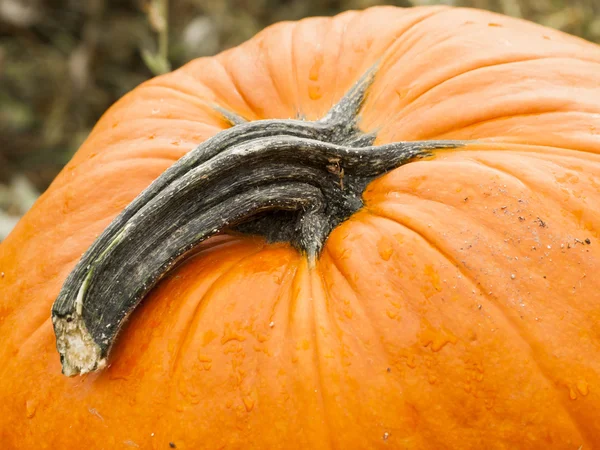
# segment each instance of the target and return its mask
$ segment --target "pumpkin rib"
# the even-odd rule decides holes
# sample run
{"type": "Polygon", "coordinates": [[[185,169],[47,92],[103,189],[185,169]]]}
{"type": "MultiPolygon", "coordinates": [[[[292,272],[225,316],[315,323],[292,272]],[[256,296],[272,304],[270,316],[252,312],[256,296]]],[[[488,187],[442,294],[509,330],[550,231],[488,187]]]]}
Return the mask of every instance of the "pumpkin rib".
{"type": "MultiPolygon", "coordinates": [[[[558,198],[556,188],[552,188],[552,186],[548,186],[545,192],[549,199],[560,209],[566,211],[574,217],[576,217],[576,213],[573,211],[581,210],[583,211],[592,209],[592,206],[578,199],[571,197],[567,203],[567,205],[571,207],[576,203],[576,207],[568,209],[566,207],[565,202],[558,198]]],[[[512,176],[519,179],[517,176],[508,171],[508,169],[496,169],[502,172],[512,176]]],[[[489,162],[487,163],[482,163],[485,165],[494,168],[489,162]]],[[[538,185],[542,182],[538,180],[538,185]]],[[[533,192],[537,193],[535,190],[533,192]]],[[[565,168],[560,166],[558,167],[565,168]]],[[[532,170],[536,170],[535,168],[532,170]]],[[[595,229],[598,227],[594,227],[595,229]]]]}
{"type": "MultiPolygon", "coordinates": [[[[487,118],[483,120],[477,120],[469,123],[463,124],[458,128],[451,129],[451,125],[446,129],[439,132],[428,135],[427,132],[420,136],[420,140],[427,140],[434,139],[434,136],[438,136],[443,135],[455,130],[460,130],[467,127],[476,126],[482,123],[495,120],[500,120],[508,118],[523,116],[527,116],[544,115],[542,114],[557,112],[557,107],[551,105],[542,110],[534,113],[518,114],[512,114],[508,115],[501,112],[501,113],[490,118],[487,118]]],[[[522,144],[526,144],[529,142],[517,142],[522,144]]],[[[395,136],[391,139],[394,140],[395,136]]],[[[584,110],[579,112],[585,112],[584,110]]]]}
{"type": "Polygon", "coordinates": [[[296,62],[298,58],[296,52],[296,47],[294,44],[298,39],[298,34],[299,22],[294,22],[296,23],[291,24],[291,57],[293,85],[294,86],[296,103],[295,107],[296,111],[296,118],[301,119],[305,117],[302,107],[301,96],[299,90],[299,85],[298,70],[296,62]]]}
{"type": "MultiPolygon", "coordinates": [[[[486,154],[502,152],[510,153],[526,157],[531,155],[564,157],[576,161],[581,160],[582,158],[594,163],[600,163],[600,153],[593,151],[583,151],[577,148],[555,146],[551,145],[535,144],[497,140],[497,138],[490,137],[473,140],[464,140],[465,144],[460,151],[461,158],[471,154],[486,154]]],[[[439,152],[432,152],[434,157],[439,158],[423,158],[422,161],[440,161],[443,154],[439,152]]],[[[471,158],[478,162],[476,155],[471,158]]]]}
{"type": "MultiPolygon", "coordinates": [[[[521,187],[537,196],[539,195],[538,190],[534,189],[526,183],[518,176],[502,168],[494,167],[491,163],[469,158],[464,161],[470,161],[515,180],[521,187]]],[[[376,207],[384,207],[388,203],[392,205],[397,204],[403,204],[392,199],[388,199],[372,196],[368,204],[364,208],[371,214],[377,216],[382,214],[376,207]],[[371,205],[377,201],[377,206],[371,205]]],[[[434,204],[455,210],[456,214],[464,215],[465,219],[470,217],[463,211],[454,206],[432,199],[425,199],[415,194],[405,191],[394,191],[402,194],[403,196],[410,197],[421,202],[434,204]]],[[[569,210],[564,207],[564,203],[557,198],[552,198],[553,203],[555,203],[556,207],[565,211],[575,217],[576,215],[573,210],[569,210]]],[[[496,235],[501,241],[501,235],[485,224],[481,223],[486,229],[487,234],[492,235],[496,235]]],[[[574,210],[585,210],[586,206],[582,203],[578,203],[574,210]]],[[[557,191],[551,186],[546,190],[546,194],[557,191]]],[[[526,256],[526,254],[521,252],[519,256],[526,256]]],[[[564,169],[566,167],[558,166],[564,169]]],[[[569,203],[573,202],[572,198],[569,203]]]]}
{"type": "MultiPolygon", "coordinates": [[[[217,102],[213,102],[171,85],[163,84],[159,84],[158,82],[139,87],[141,90],[152,91],[159,91],[164,90],[171,94],[170,97],[178,96],[188,104],[191,104],[199,107],[210,115],[214,115],[216,120],[225,121],[229,122],[228,117],[224,116],[223,112],[217,108],[221,108],[230,114],[234,114],[229,109],[221,107],[218,103],[219,98],[215,95],[217,102]]],[[[186,120],[192,122],[195,120],[188,119],[172,118],[174,117],[162,116],[160,120],[186,120]]],[[[216,125],[212,125],[216,128],[224,129],[216,125]]],[[[128,122],[132,120],[128,118],[128,122]]]]}
{"type": "MultiPolygon", "coordinates": [[[[541,113],[521,113],[508,115],[487,119],[442,133],[433,135],[437,139],[449,139],[458,138],[462,132],[467,132],[470,128],[474,128],[470,136],[461,138],[469,140],[477,139],[478,144],[486,143],[504,145],[525,145],[533,147],[538,147],[549,150],[556,149],[568,150],[576,152],[594,154],[600,154],[600,150],[579,147],[575,148],[571,147],[561,146],[555,143],[547,144],[540,142],[531,143],[532,136],[522,136],[517,134],[512,136],[477,136],[478,132],[477,127],[507,120],[522,118],[532,118],[538,116],[567,115],[588,115],[592,118],[594,118],[595,113],[584,111],[548,111],[541,113]]],[[[544,140],[548,136],[540,136],[544,140]]],[[[567,116],[565,120],[570,119],[567,116]]]]}
{"type": "MultiPolygon", "coordinates": [[[[317,79],[313,80],[318,94],[321,96],[315,100],[319,105],[317,109],[326,113],[344,96],[343,91],[340,96],[337,93],[337,86],[339,82],[340,75],[337,70],[341,56],[341,46],[343,38],[335,27],[340,20],[329,17],[322,22],[323,25],[320,34],[321,40],[325,44],[318,43],[313,55],[315,67],[317,55],[322,64],[317,72],[317,79]],[[323,89],[323,87],[329,85],[329,79],[321,74],[328,74],[330,64],[332,67],[331,72],[333,72],[334,83],[332,89],[323,89]],[[338,40],[335,53],[331,50],[334,46],[326,45],[331,41],[336,39],[338,40]]],[[[310,83],[308,85],[309,93],[308,95],[311,99],[310,83]]],[[[311,75],[309,71],[309,79],[311,79],[311,75]]],[[[357,115],[361,114],[359,109],[357,115]]]]}
{"type": "MultiPolygon", "coordinates": [[[[496,65],[540,59],[553,58],[562,58],[576,60],[583,62],[600,63],[600,57],[587,57],[583,52],[577,55],[573,55],[573,50],[583,50],[581,45],[576,45],[572,42],[566,40],[561,43],[562,47],[554,51],[552,47],[548,47],[542,50],[536,48],[528,50],[527,54],[523,53],[519,50],[508,53],[504,53],[495,56],[496,58],[501,57],[499,61],[492,62],[494,57],[488,54],[480,55],[477,60],[467,60],[468,67],[465,71],[450,75],[449,77],[445,74],[438,83],[426,88],[426,91],[418,94],[420,96],[444,82],[449,81],[472,70],[477,70],[496,65]]],[[[405,54],[394,60],[392,67],[387,68],[393,73],[394,66],[404,66],[402,58],[407,56],[405,54]]],[[[433,45],[442,44],[447,45],[448,41],[446,37],[442,36],[440,41],[433,45]]],[[[454,35],[450,37],[458,39],[460,44],[461,35],[454,35]]],[[[446,12],[453,13],[456,11],[451,9],[446,12]]],[[[461,70],[460,65],[456,69],[461,70]]],[[[422,85],[417,87],[425,88],[422,85]]],[[[430,50],[431,44],[428,48],[430,50]]]]}
{"type": "Polygon", "coordinates": [[[265,63],[265,59],[264,52],[263,48],[261,46],[261,52],[258,54],[260,55],[259,59],[266,71],[268,76],[267,77],[270,82],[277,97],[279,103],[285,105],[284,97],[281,91],[279,84],[275,81],[274,73],[272,69],[271,64],[265,63]]]}
{"type": "MultiPolygon", "coordinates": [[[[354,78],[360,74],[370,69],[370,67],[377,66],[377,72],[383,72],[384,68],[385,56],[391,47],[401,40],[405,33],[421,22],[441,11],[448,9],[448,6],[433,6],[429,7],[414,7],[401,11],[407,15],[419,15],[412,22],[405,24],[400,21],[401,33],[395,26],[396,31],[392,33],[390,28],[389,33],[379,38],[383,42],[379,43],[379,47],[376,52],[377,56],[372,58],[362,58],[359,66],[353,65],[345,69],[355,73],[354,78]]],[[[399,11],[395,8],[390,6],[376,6],[361,12],[357,12],[350,22],[343,27],[343,34],[347,36],[347,40],[352,42],[352,35],[348,36],[347,30],[353,31],[362,25],[367,23],[367,30],[372,21],[380,24],[382,19],[388,17],[399,11]]],[[[339,81],[347,73],[343,72],[339,76],[335,78],[336,86],[339,86],[339,81]]],[[[336,91],[337,95],[333,98],[339,98],[344,94],[336,91]]],[[[347,15],[350,11],[335,17],[335,18],[347,15]]],[[[398,15],[398,19],[404,19],[403,15],[398,15]]],[[[366,98],[370,98],[371,94],[369,92],[366,98]]],[[[348,46],[349,42],[342,44],[348,46]]]]}
{"type": "MultiPolygon", "coordinates": [[[[421,140],[467,126],[480,121],[522,112],[552,112],[569,110],[599,112],[595,86],[597,70],[592,71],[588,63],[575,60],[576,64],[565,64],[560,77],[556,72],[557,60],[540,59],[521,62],[522,68],[521,72],[506,69],[505,65],[496,66],[498,73],[479,76],[474,80],[464,80],[447,85],[446,94],[429,102],[421,101],[414,102],[396,113],[397,119],[395,123],[382,129],[379,133],[379,142],[386,142],[401,139],[421,140]],[[475,94],[484,95],[488,101],[482,105],[467,109],[460,115],[453,114],[461,104],[476,102],[475,94]],[[527,81],[538,74],[537,84],[527,81]],[[504,84],[497,84],[495,80],[504,78],[504,84]]],[[[374,126],[383,120],[369,117],[368,126],[374,126]]],[[[387,113],[387,108],[393,108],[394,103],[381,107],[387,113]]],[[[381,117],[387,118],[388,114],[381,113],[381,117]]],[[[498,135],[498,130],[494,130],[494,134],[498,135]]]]}
{"type": "MultiPolygon", "coordinates": [[[[439,200],[429,199],[425,199],[415,194],[404,191],[395,191],[404,196],[410,198],[419,202],[423,205],[433,205],[437,207],[444,207],[451,211],[456,216],[462,216],[467,221],[474,219],[463,210],[453,205],[447,204],[439,200]]],[[[399,223],[392,218],[384,215],[382,211],[376,207],[372,207],[365,209],[369,214],[374,217],[386,218],[397,223],[399,223]]],[[[399,199],[388,199],[384,201],[379,201],[377,206],[380,208],[385,208],[388,204],[393,205],[402,205],[406,204],[399,199]]],[[[501,233],[495,230],[486,224],[481,223],[480,225],[492,236],[495,236],[499,241],[503,238],[501,233]]],[[[526,254],[520,253],[521,256],[526,254]]],[[[418,207],[415,202],[415,207],[418,207]]]]}
{"type": "MultiPolygon", "coordinates": [[[[256,118],[247,117],[245,114],[249,112],[252,113],[248,105],[243,103],[247,110],[245,113],[240,112],[238,108],[233,105],[230,100],[225,97],[222,93],[216,91],[214,87],[209,87],[211,83],[208,83],[201,78],[206,75],[204,72],[212,68],[210,67],[202,67],[203,70],[195,76],[191,72],[197,63],[198,66],[202,59],[199,60],[195,60],[175,71],[173,72],[190,80],[192,84],[198,83],[202,86],[207,88],[212,94],[217,102],[221,103],[223,109],[233,114],[239,115],[241,117],[246,121],[256,120],[256,118]]],[[[211,64],[227,77],[230,82],[230,87],[232,87],[242,102],[244,102],[243,98],[236,88],[227,69],[216,58],[207,58],[207,65],[211,64]]],[[[221,53],[226,55],[228,51],[221,53]]],[[[236,50],[232,49],[229,52],[236,50]]]]}
{"type": "Polygon", "coordinates": [[[127,132],[136,130],[124,128],[121,135],[119,125],[138,119],[145,119],[153,121],[154,123],[171,118],[190,121],[204,127],[215,127],[221,129],[230,126],[230,122],[225,114],[219,109],[217,104],[199,96],[191,97],[184,93],[171,87],[155,82],[151,84],[142,84],[136,94],[135,101],[121,105],[111,114],[104,115],[99,122],[100,128],[96,131],[106,135],[113,142],[128,138],[127,132]],[[160,102],[166,98],[170,100],[167,102],[160,102]]]}
{"type": "MultiPolygon", "coordinates": [[[[146,163],[151,162],[159,163],[163,163],[171,165],[179,159],[175,157],[173,158],[166,156],[141,156],[139,155],[134,157],[128,157],[127,159],[111,160],[103,162],[102,161],[103,167],[97,171],[99,172],[103,172],[108,168],[112,169],[116,169],[124,164],[129,165],[134,162],[146,163]]],[[[91,173],[95,172],[96,167],[92,167],[90,171],[91,173]]],[[[86,167],[83,164],[79,167],[86,167]]]]}
{"type": "MultiPolygon", "coordinates": [[[[281,283],[281,287],[273,304],[269,317],[269,324],[274,323],[274,318],[276,314],[278,306],[280,306],[282,302],[285,293],[287,293],[286,291],[290,290],[294,282],[298,269],[298,261],[294,262],[290,261],[286,267],[284,271],[284,276],[281,283]]],[[[287,331],[290,329],[292,321],[290,316],[288,314],[288,320],[287,325],[285,329],[287,331]]]]}
{"type": "Polygon", "coordinates": [[[256,39],[233,51],[224,58],[232,63],[227,69],[232,73],[228,76],[236,77],[243,86],[257,84],[259,89],[246,89],[245,94],[249,97],[248,101],[264,106],[263,115],[268,118],[291,118],[295,116],[293,112],[297,100],[292,94],[290,88],[293,85],[290,74],[293,63],[291,59],[291,24],[285,22],[269,27],[272,32],[260,32],[256,39]],[[240,69],[248,65],[255,65],[256,70],[251,71],[240,69]],[[283,66],[287,70],[280,70],[283,66]]]}
{"type": "Polygon", "coordinates": [[[196,329],[202,316],[201,311],[206,305],[214,293],[215,289],[222,283],[225,278],[238,268],[238,265],[260,254],[264,247],[253,250],[232,262],[229,262],[227,266],[211,283],[202,295],[197,301],[193,311],[188,320],[181,335],[178,338],[178,344],[176,345],[175,354],[170,365],[169,377],[174,377],[179,371],[179,366],[181,362],[181,356],[185,353],[185,349],[194,338],[196,329]]]}
{"type": "MultiPolygon", "coordinates": [[[[385,216],[381,217],[370,217],[366,220],[371,220],[376,218],[379,219],[386,221],[390,223],[397,227],[399,226],[404,228],[402,229],[406,229],[407,228],[402,226],[405,224],[400,223],[396,220],[393,218],[389,218],[385,216]]],[[[412,312],[417,316],[419,316],[420,312],[416,310],[412,312]]],[[[412,234],[416,234],[411,229],[407,230],[412,234]]],[[[416,236],[420,239],[421,237],[417,231],[416,236]]],[[[405,302],[403,307],[407,307],[407,303],[405,302]]],[[[401,252],[397,253],[401,255],[401,252]]],[[[471,280],[469,280],[469,283],[471,283],[471,280]]],[[[440,253],[438,252],[436,251],[436,253],[440,253]]],[[[381,232],[381,230],[378,231],[381,232]]],[[[436,304],[431,304],[434,305],[436,304]]]]}
{"type": "Polygon", "coordinates": [[[226,73],[228,77],[231,82],[234,89],[238,94],[248,109],[253,115],[253,118],[245,118],[249,121],[254,121],[268,119],[258,112],[255,105],[251,104],[250,100],[247,96],[239,80],[236,79],[236,78],[225,64],[218,56],[213,60],[222,67],[224,73],[226,73]]]}
{"type": "Polygon", "coordinates": [[[551,153],[552,148],[547,148],[546,152],[538,149],[531,149],[531,151],[524,151],[520,150],[512,152],[515,154],[526,158],[535,159],[544,162],[553,162],[563,169],[567,167],[563,164],[572,163],[580,163],[582,160],[589,163],[596,165],[600,164],[600,154],[593,152],[581,152],[577,149],[564,148],[559,150],[564,150],[568,153],[562,152],[557,152],[554,154],[551,153]],[[552,157],[552,160],[547,158],[552,157]],[[561,162],[560,165],[557,161],[561,162]]]}
{"type": "Polygon", "coordinates": [[[406,35],[414,32],[414,30],[423,25],[431,18],[438,17],[442,14],[451,11],[452,9],[444,5],[436,5],[429,8],[429,11],[424,11],[424,15],[417,18],[404,29],[399,35],[395,36],[393,41],[390,42],[390,46],[386,49],[380,60],[380,67],[382,72],[387,72],[396,62],[394,52],[399,51],[396,47],[400,47],[405,44],[408,39],[406,39],[406,35]]]}
{"type": "MultiPolygon", "coordinates": [[[[341,15],[337,17],[337,22],[339,22],[344,19],[349,18],[348,22],[344,22],[341,33],[339,37],[338,48],[335,63],[334,61],[333,65],[336,69],[337,76],[334,77],[334,82],[332,92],[330,108],[334,106],[337,100],[335,100],[344,96],[343,91],[340,92],[340,88],[339,84],[340,78],[339,70],[340,62],[342,55],[342,50],[345,40],[346,32],[351,23],[356,19],[358,15],[353,11],[347,11],[346,13],[341,15]]],[[[331,22],[335,25],[336,20],[332,18],[331,22]]]]}
{"type": "MultiPolygon", "coordinates": [[[[289,339],[294,322],[294,318],[293,314],[296,306],[296,297],[294,294],[294,288],[297,284],[300,271],[300,262],[295,267],[290,277],[289,286],[286,290],[282,286],[282,296],[285,292],[289,294],[288,304],[289,303],[287,314],[287,319],[285,331],[286,332],[285,337],[289,339]]],[[[272,311],[275,313],[275,310],[272,311]]]]}
{"type": "MultiPolygon", "coordinates": [[[[293,361],[301,366],[294,369],[302,374],[303,378],[307,378],[312,375],[313,381],[319,383],[318,387],[319,393],[318,399],[321,407],[319,410],[313,410],[313,415],[317,414],[321,420],[317,420],[311,421],[311,424],[320,425],[320,429],[326,433],[325,440],[331,448],[332,441],[329,423],[326,416],[326,409],[324,405],[323,391],[319,374],[319,361],[303,370],[306,365],[301,365],[297,345],[293,345],[296,340],[297,334],[303,334],[304,329],[295,330],[305,323],[299,323],[300,319],[294,317],[299,309],[305,310],[301,306],[307,306],[313,308],[312,304],[315,300],[311,298],[310,283],[310,269],[305,258],[301,258],[291,281],[290,289],[288,290],[289,296],[288,322],[285,331],[285,336],[293,361]],[[302,305],[301,299],[306,299],[311,305],[302,305]],[[308,294],[302,295],[303,291],[308,291],[308,294]]],[[[311,329],[314,327],[314,310],[310,317],[310,325],[311,329]]],[[[313,350],[311,354],[313,362],[317,358],[313,350]]],[[[310,392],[313,393],[314,389],[311,385],[310,392]]],[[[315,338],[311,337],[313,341],[313,349],[315,338]]],[[[303,404],[300,404],[298,409],[302,408],[303,404]]],[[[311,335],[314,336],[314,329],[311,335]]],[[[302,403],[306,402],[303,398],[302,403]]]]}
{"type": "MultiPolygon", "coordinates": [[[[500,115],[460,126],[460,127],[434,134],[429,139],[450,139],[458,133],[472,127],[476,127],[485,124],[508,119],[534,117],[549,114],[567,114],[571,113],[580,114],[595,114],[588,111],[571,111],[573,110],[558,111],[554,108],[549,107],[546,111],[531,113],[519,113],[507,115],[500,115]],[[447,136],[444,138],[441,136],[447,136]]],[[[484,136],[475,138],[480,142],[485,142],[485,140],[489,140],[494,143],[503,144],[516,144],[538,146],[536,147],[559,148],[583,152],[587,150],[575,149],[568,147],[557,147],[554,145],[547,145],[536,143],[531,143],[531,136],[522,137],[518,136],[513,137],[517,142],[509,142],[500,140],[495,136],[484,136]],[[522,141],[517,139],[525,139],[522,141]]]]}
{"type": "MultiPolygon", "coordinates": [[[[329,258],[330,264],[339,273],[346,284],[347,284],[354,296],[356,301],[356,307],[360,308],[361,311],[364,312],[365,316],[368,316],[368,308],[365,308],[360,301],[360,296],[356,284],[352,281],[350,276],[345,269],[340,266],[341,261],[333,254],[331,249],[327,245],[325,248],[325,252],[329,258]]],[[[375,330],[373,318],[371,316],[370,319],[371,328],[375,330]]]]}
{"type": "Polygon", "coordinates": [[[521,187],[531,192],[535,192],[535,189],[516,175],[506,171],[497,167],[492,166],[481,161],[474,157],[468,159],[475,163],[485,167],[491,171],[496,172],[515,180],[519,185],[521,187]]]}
{"type": "Polygon", "coordinates": [[[577,419],[569,406],[569,399],[564,399],[560,392],[555,388],[556,384],[552,379],[547,369],[543,367],[539,359],[536,355],[535,347],[542,347],[539,345],[535,345],[522,331],[515,320],[510,317],[505,308],[486,292],[469,271],[464,269],[458,260],[448,253],[436,245],[426,236],[413,227],[405,223],[401,223],[390,217],[383,216],[378,214],[381,218],[386,218],[411,231],[423,239],[424,242],[432,249],[440,254],[444,259],[452,264],[462,275],[466,279],[471,283],[472,289],[478,290],[483,298],[487,299],[490,306],[499,313],[499,314],[512,329],[516,336],[518,336],[530,351],[534,362],[539,372],[546,381],[557,399],[557,403],[561,405],[571,421],[574,427],[578,432],[584,441],[583,445],[586,447],[593,442],[593,437],[587,429],[584,429],[577,419]]]}
{"type": "MultiPolygon", "coordinates": [[[[324,287],[321,282],[320,274],[317,268],[315,271],[307,267],[305,276],[307,279],[310,296],[311,318],[311,338],[314,347],[313,356],[317,374],[316,375],[317,387],[322,407],[322,416],[324,420],[324,428],[326,435],[323,439],[329,443],[329,448],[333,449],[336,447],[333,439],[332,432],[333,428],[330,413],[332,409],[331,402],[325,395],[325,391],[328,384],[325,380],[323,372],[323,359],[319,336],[320,334],[317,322],[317,313],[315,303],[321,303],[327,299],[319,297],[322,295],[316,295],[315,288],[315,277],[320,284],[321,290],[327,295],[324,287]]],[[[323,320],[327,320],[329,315],[325,312],[323,320]]]]}
{"type": "MultiPolygon", "coordinates": [[[[581,59],[579,58],[572,58],[565,56],[533,56],[525,56],[521,59],[515,59],[497,62],[492,62],[488,64],[478,64],[462,72],[455,74],[448,78],[444,77],[438,83],[428,87],[423,91],[419,93],[414,97],[406,100],[407,102],[405,108],[430,94],[433,95],[436,89],[450,82],[455,82],[463,76],[467,76],[477,72],[491,69],[491,68],[510,65],[557,58],[566,59],[581,59]]],[[[404,108],[400,108],[396,114],[388,118],[388,121],[381,126],[383,126],[391,124],[395,122],[399,116],[401,116],[404,108]]],[[[433,138],[426,135],[422,139],[431,139],[433,138]]],[[[514,58],[514,55],[506,55],[506,58],[514,58]]],[[[597,63],[599,61],[587,61],[597,63]]],[[[550,111],[555,112],[555,108],[550,111]]],[[[535,115],[540,113],[531,113],[535,115]]]]}
{"type": "Polygon", "coordinates": [[[150,151],[160,144],[160,148],[180,146],[183,139],[195,146],[217,133],[228,128],[205,124],[188,119],[175,118],[167,119],[173,122],[163,122],[163,118],[140,117],[135,119],[131,118],[127,121],[127,125],[132,127],[127,140],[116,140],[112,132],[99,131],[92,139],[92,143],[98,146],[101,150],[82,153],[80,158],[76,161],[71,162],[67,167],[71,170],[74,166],[78,166],[83,162],[102,154],[119,153],[129,149],[133,151],[150,151]],[[158,132],[166,130],[156,129],[157,122],[162,123],[169,123],[173,126],[169,130],[177,131],[181,138],[175,140],[167,135],[158,132]]]}
{"type": "MultiPolygon", "coordinates": [[[[395,64],[394,54],[398,49],[394,47],[400,47],[405,43],[404,39],[405,35],[409,33],[420,25],[424,24],[429,19],[439,15],[449,10],[448,6],[439,5],[437,6],[431,6],[432,11],[431,11],[423,16],[418,18],[407,27],[402,33],[395,37],[393,41],[391,41],[389,47],[387,48],[379,59],[378,70],[383,73],[386,73],[389,68],[395,64]],[[388,61],[394,61],[391,63],[388,61]]],[[[376,104],[380,97],[386,90],[385,85],[383,89],[379,89],[378,94],[374,96],[369,96],[367,104],[376,104]]]]}
{"type": "MultiPolygon", "coordinates": [[[[286,103],[286,107],[291,112],[287,115],[291,118],[294,117],[298,117],[298,106],[300,102],[299,93],[299,88],[295,82],[296,78],[296,73],[293,49],[294,43],[294,32],[295,26],[288,22],[285,23],[285,29],[282,25],[282,30],[281,34],[285,39],[282,44],[281,38],[273,42],[278,50],[281,47],[286,48],[285,57],[286,59],[281,62],[291,69],[285,71],[286,79],[283,81],[284,85],[288,84],[288,94],[290,98],[286,103]]],[[[269,66],[276,65],[277,70],[279,67],[279,58],[282,58],[279,52],[278,57],[269,58],[270,63],[269,66]]]]}
{"type": "MultiPolygon", "coordinates": [[[[354,302],[353,309],[358,309],[362,316],[366,317],[372,335],[376,329],[375,320],[367,307],[364,306],[356,286],[351,280],[351,278],[347,271],[340,267],[340,262],[332,253],[330,248],[327,245],[324,253],[328,256],[329,262],[329,266],[339,273],[343,281],[349,288],[354,298],[354,302]]],[[[381,349],[385,349],[385,345],[378,340],[376,340],[376,345],[381,349]]],[[[324,265],[327,262],[322,259],[321,260],[324,265]]]]}
{"type": "MultiPolygon", "coordinates": [[[[90,171],[106,171],[106,168],[112,168],[121,164],[138,161],[141,162],[150,162],[167,163],[172,164],[179,159],[182,155],[157,155],[157,149],[162,149],[170,144],[161,145],[158,141],[155,148],[134,148],[124,149],[120,151],[114,151],[114,147],[110,149],[107,153],[102,153],[92,154],[87,161],[82,161],[77,167],[79,170],[86,169],[90,166],[90,171]],[[127,150],[135,152],[135,156],[126,156],[127,150]],[[98,161],[102,161],[103,168],[99,169],[96,166],[98,161]],[[136,154],[141,150],[147,154],[136,154]],[[110,159],[116,157],[119,159],[110,159]],[[93,162],[87,162],[93,160],[93,162]]],[[[143,144],[144,139],[142,137],[139,144],[143,144]]],[[[184,154],[185,150],[181,151],[184,154]]]]}
{"type": "MultiPolygon", "coordinates": [[[[378,329],[379,321],[375,319],[368,305],[365,301],[365,294],[357,285],[349,273],[347,268],[341,266],[342,261],[333,254],[331,248],[327,246],[324,253],[328,256],[328,261],[321,257],[321,263],[333,268],[341,275],[342,279],[350,289],[354,298],[353,310],[358,310],[361,315],[367,319],[368,327],[370,331],[368,334],[375,336],[378,329]]],[[[372,216],[366,207],[362,210],[363,215],[360,220],[355,221],[356,226],[370,228],[376,235],[381,236],[385,233],[386,236],[389,236],[387,231],[383,231],[372,224],[372,216]]],[[[394,355],[394,351],[390,349],[387,343],[383,340],[374,338],[370,345],[376,345],[379,352],[373,351],[375,355],[382,353],[386,355],[386,365],[389,366],[389,358],[394,355]]],[[[402,254],[402,248],[393,238],[391,241],[398,254],[402,254]]],[[[411,307],[413,314],[418,315],[418,312],[411,307]]]]}

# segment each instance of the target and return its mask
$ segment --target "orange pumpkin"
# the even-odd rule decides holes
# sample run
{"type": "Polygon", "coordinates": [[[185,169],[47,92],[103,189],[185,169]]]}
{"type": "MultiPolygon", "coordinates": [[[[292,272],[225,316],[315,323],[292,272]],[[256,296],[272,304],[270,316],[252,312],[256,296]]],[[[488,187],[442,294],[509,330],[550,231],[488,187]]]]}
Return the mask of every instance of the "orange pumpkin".
{"type": "Polygon", "coordinates": [[[435,7],[405,9],[382,7],[272,26],[243,45],[212,58],[201,58],[172,73],[151,80],[124,97],[105,114],[76,155],[0,248],[0,441],[2,449],[123,448],[232,449],[236,448],[585,449],[600,447],[600,282],[596,276],[600,261],[600,47],[533,24],[480,11],[435,7]]]}

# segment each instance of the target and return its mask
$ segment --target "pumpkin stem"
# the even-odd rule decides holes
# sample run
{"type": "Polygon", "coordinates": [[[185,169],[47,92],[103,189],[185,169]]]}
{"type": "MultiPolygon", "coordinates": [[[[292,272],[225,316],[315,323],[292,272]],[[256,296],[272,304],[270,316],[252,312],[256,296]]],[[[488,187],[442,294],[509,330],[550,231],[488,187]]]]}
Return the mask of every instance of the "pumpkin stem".
{"type": "Polygon", "coordinates": [[[428,155],[432,149],[455,148],[461,144],[455,141],[400,142],[373,147],[374,136],[361,133],[355,123],[373,74],[368,72],[354,87],[324,118],[316,122],[296,120],[267,120],[243,123],[237,120],[235,125],[201,144],[178,161],[136,198],[107,228],[84,255],[66,281],[52,308],[52,319],[64,374],[71,376],[101,369],[123,322],[145,296],[167,272],[189,255],[198,244],[214,235],[228,230],[263,235],[270,241],[288,241],[311,260],[317,258],[328,235],[336,226],[362,207],[361,195],[367,184],[376,177],[417,157],[428,155]]]}

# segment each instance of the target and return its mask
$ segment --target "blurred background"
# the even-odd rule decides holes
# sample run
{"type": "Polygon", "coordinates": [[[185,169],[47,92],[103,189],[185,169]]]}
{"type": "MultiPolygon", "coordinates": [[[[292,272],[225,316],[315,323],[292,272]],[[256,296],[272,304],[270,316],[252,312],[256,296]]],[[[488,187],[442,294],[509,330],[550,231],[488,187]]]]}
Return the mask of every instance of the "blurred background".
{"type": "Polygon", "coordinates": [[[0,0],[0,241],[4,237],[71,157],[104,111],[121,96],[148,78],[177,67],[196,57],[211,55],[247,40],[267,25],[283,20],[295,20],[312,15],[332,15],[348,9],[360,9],[380,4],[403,6],[442,4],[481,8],[527,19],[583,37],[591,41],[600,42],[600,0],[334,0],[0,0]]]}

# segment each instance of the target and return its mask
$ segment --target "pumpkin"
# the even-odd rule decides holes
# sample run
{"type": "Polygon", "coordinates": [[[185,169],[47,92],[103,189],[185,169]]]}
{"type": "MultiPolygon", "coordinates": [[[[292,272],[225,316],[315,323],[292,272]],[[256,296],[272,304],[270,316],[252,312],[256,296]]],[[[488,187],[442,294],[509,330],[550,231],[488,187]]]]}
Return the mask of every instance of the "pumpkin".
{"type": "Polygon", "coordinates": [[[600,447],[600,250],[600,47],[537,25],[481,11],[440,7],[406,8],[378,7],[363,11],[274,25],[241,46],[148,81],[125,96],[103,116],[77,154],[0,247],[0,440],[3,449],[114,448],[232,449],[236,448],[583,449],[600,447]]]}

